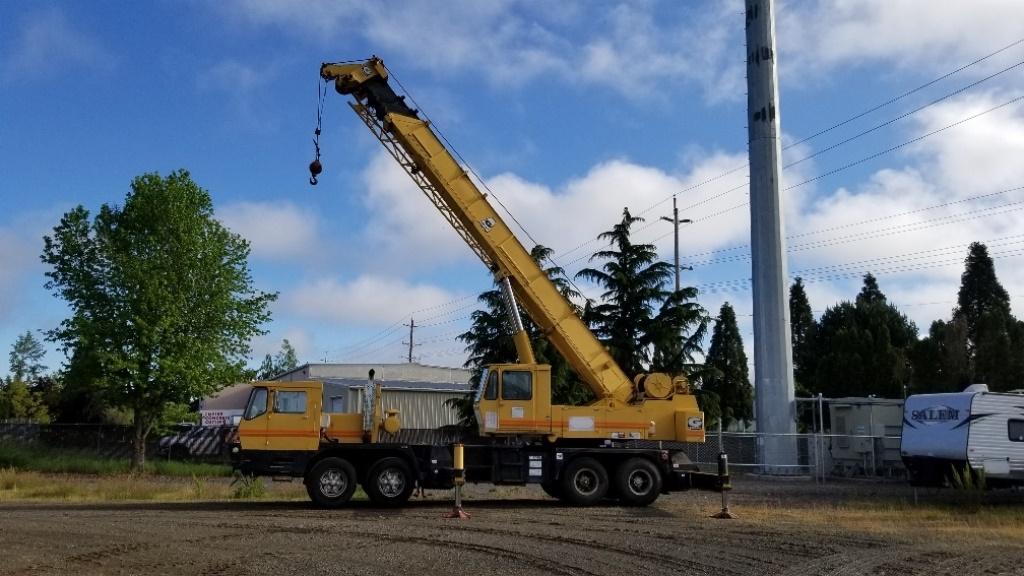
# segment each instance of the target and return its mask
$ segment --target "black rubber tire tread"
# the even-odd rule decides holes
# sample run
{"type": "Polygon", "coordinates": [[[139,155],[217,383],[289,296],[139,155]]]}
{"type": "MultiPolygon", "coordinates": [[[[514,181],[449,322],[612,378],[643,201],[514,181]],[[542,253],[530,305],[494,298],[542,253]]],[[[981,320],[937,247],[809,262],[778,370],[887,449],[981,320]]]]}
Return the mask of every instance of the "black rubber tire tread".
{"type": "Polygon", "coordinates": [[[312,467],[304,480],[307,492],[313,503],[320,507],[331,508],[343,505],[351,499],[357,484],[357,478],[355,468],[348,461],[338,457],[327,457],[317,463],[312,467]],[[321,492],[319,484],[319,477],[331,468],[336,468],[346,476],[347,482],[346,488],[338,497],[328,497],[321,492]]]}
{"type": "Polygon", "coordinates": [[[561,497],[565,501],[578,506],[591,506],[601,501],[607,493],[609,485],[609,480],[607,472],[604,466],[594,458],[583,456],[573,460],[563,469],[560,481],[561,497]],[[597,481],[597,488],[592,494],[582,494],[575,486],[576,474],[585,469],[589,469],[595,474],[597,481]]]}
{"type": "Polygon", "coordinates": [[[405,460],[397,457],[384,457],[372,465],[363,483],[364,490],[371,501],[376,505],[384,507],[395,507],[400,506],[409,500],[415,488],[416,481],[411,469],[405,460]],[[402,492],[396,496],[388,496],[380,492],[377,479],[387,468],[397,468],[405,477],[405,482],[402,492]]]}
{"type": "Polygon", "coordinates": [[[650,460],[643,458],[630,458],[619,465],[616,470],[613,481],[613,486],[622,504],[630,506],[646,506],[652,503],[657,499],[661,492],[663,480],[660,471],[650,460]],[[637,495],[632,489],[629,482],[630,475],[637,469],[646,471],[650,476],[652,483],[647,493],[637,495]]]}
{"type": "Polygon", "coordinates": [[[541,482],[540,485],[546,494],[554,498],[558,499],[562,499],[562,494],[560,486],[560,482],[556,480],[541,482]]]}

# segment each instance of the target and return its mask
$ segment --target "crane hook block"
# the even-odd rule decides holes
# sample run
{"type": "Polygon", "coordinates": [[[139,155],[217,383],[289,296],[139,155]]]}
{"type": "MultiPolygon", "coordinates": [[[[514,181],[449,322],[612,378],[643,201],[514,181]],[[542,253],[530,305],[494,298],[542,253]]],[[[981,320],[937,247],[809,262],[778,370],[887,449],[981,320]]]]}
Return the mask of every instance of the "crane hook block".
{"type": "Polygon", "coordinates": [[[310,176],[311,174],[309,181],[311,185],[317,185],[318,181],[317,176],[321,173],[323,169],[319,159],[315,159],[309,166],[310,176]]]}

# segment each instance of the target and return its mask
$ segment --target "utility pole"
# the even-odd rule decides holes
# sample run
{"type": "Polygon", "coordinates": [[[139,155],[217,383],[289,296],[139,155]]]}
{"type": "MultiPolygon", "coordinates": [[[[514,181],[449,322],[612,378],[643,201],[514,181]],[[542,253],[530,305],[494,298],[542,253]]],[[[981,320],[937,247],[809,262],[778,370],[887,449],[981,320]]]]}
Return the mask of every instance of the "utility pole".
{"type": "Polygon", "coordinates": [[[403,326],[409,327],[409,338],[408,342],[402,342],[408,345],[408,351],[407,362],[411,364],[413,361],[413,355],[412,355],[414,344],[414,335],[415,323],[413,318],[410,318],[409,324],[403,324],[403,326]]]}
{"type": "MultiPolygon", "coordinates": [[[[692,219],[686,219],[680,220],[678,212],[676,195],[673,195],[673,216],[670,218],[666,216],[661,217],[662,220],[672,223],[674,227],[674,257],[675,279],[675,291],[678,293],[680,289],[680,271],[681,269],[679,259],[679,225],[683,223],[691,223],[692,219]]],[[[687,267],[688,270],[692,270],[692,267],[687,267]]]]}
{"type": "Polygon", "coordinates": [[[746,0],[746,28],[750,189],[756,418],[757,432],[765,434],[759,438],[760,461],[764,472],[780,474],[794,470],[797,452],[794,437],[782,435],[795,433],[794,388],[789,307],[786,291],[788,283],[782,201],[780,190],[781,164],[779,93],[776,59],[774,0],[746,0]]]}

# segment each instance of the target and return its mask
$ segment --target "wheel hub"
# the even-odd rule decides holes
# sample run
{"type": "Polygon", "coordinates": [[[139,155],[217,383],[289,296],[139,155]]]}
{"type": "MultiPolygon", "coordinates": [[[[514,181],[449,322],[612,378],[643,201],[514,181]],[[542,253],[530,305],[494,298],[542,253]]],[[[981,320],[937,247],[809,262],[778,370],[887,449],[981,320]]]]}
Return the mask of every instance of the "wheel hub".
{"type": "Polygon", "coordinates": [[[628,484],[630,491],[637,495],[646,495],[650,490],[653,483],[653,480],[647,472],[642,470],[635,470],[629,474],[628,480],[628,484]]]}
{"type": "Polygon", "coordinates": [[[327,469],[320,477],[319,485],[321,493],[328,498],[336,498],[343,494],[347,487],[347,479],[343,473],[337,469],[327,469]]]}
{"type": "Polygon", "coordinates": [[[405,485],[405,481],[404,474],[395,469],[387,469],[378,476],[378,487],[381,494],[387,497],[392,498],[399,496],[403,492],[405,485]]]}

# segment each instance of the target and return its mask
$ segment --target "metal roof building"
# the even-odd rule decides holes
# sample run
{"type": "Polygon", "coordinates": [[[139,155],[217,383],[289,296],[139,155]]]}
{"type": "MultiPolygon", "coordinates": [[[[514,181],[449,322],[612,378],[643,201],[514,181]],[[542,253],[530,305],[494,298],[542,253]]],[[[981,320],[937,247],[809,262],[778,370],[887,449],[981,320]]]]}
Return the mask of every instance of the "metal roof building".
{"type": "Polygon", "coordinates": [[[431,429],[458,423],[458,416],[453,409],[445,405],[446,400],[463,397],[470,392],[470,371],[457,368],[427,366],[415,363],[396,364],[305,364],[278,376],[274,380],[292,381],[303,380],[318,380],[324,383],[324,406],[326,411],[337,413],[362,411],[363,394],[368,381],[368,371],[374,369],[376,379],[382,383],[384,409],[398,410],[402,429],[431,429]]]}
{"type": "MultiPolygon", "coordinates": [[[[384,409],[398,410],[402,429],[431,429],[458,423],[458,415],[444,403],[450,399],[463,397],[470,392],[470,370],[403,363],[399,364],[305,364],[274,378],[279,381],[299,381],[310,380],[322,382],[324,387],[323,407],[327,413],[361,412],[363,394],[368,381],[369,369],[375,370],[375,379],[382,383],[384,409]]],[[[241,415],[249,396],[251,383],[233,385],[203,400],[200,410],[204,424],[212,425],[229,424],[232,418],[241,415]]]]}

